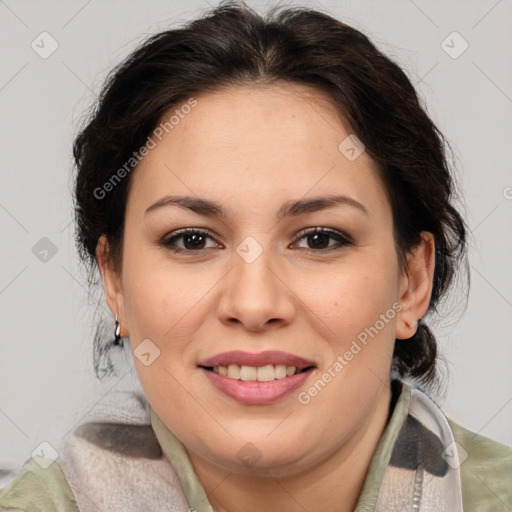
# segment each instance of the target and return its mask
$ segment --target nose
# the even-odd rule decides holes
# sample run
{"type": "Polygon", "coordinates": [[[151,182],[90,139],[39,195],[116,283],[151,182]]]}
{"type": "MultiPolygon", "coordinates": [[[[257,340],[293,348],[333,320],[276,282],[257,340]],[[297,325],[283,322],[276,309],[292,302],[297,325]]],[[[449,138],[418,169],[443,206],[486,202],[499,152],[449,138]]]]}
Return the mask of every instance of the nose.
{"type": "Polygon", "coordinates": [[[226,325],[240,324],[250,331],[263,331],[288,325],[293,319],[296,313],[294,294],[289,285],[283,271],[279,271],[279,267],[269,261],[264,252],[257,260],[249,263],[235,254],[232,271],[228,273],[224,282],[224,287],[218,307],[218,318],[226,325]]]}

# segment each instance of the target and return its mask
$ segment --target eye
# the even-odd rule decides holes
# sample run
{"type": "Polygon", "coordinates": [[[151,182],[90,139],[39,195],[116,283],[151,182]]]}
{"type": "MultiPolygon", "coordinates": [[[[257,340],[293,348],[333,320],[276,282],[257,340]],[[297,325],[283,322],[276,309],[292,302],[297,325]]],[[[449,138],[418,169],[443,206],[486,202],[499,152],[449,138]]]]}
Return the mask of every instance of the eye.
{"type": "Polygon", "coordinates": [[[219,245],[213,238],[208,231],[196,228],[187,228],[174,231],[171,236],[167,236],[160,242],[164,247],[175,252],[199,252],[206,249],[214,247],[219,247],[219,245]],[[207,244],[209,240],[214,242],[213,244],[208,246],[207,244]],[[179,242],[182,242],[180,246],[179,242]]]}
{"type": "Polygon", "coordinates": [[[316,250],[320,251],[331,250],[345,246],[354,245],[350,238],[346,235],[340,232],[320,227],[317,227],[302,231],[299,235],[299,241],[294,243],[297,244],[303,239],[308,244],[312,245],[308,247],[299,247],[308,250],[316,250]]]}

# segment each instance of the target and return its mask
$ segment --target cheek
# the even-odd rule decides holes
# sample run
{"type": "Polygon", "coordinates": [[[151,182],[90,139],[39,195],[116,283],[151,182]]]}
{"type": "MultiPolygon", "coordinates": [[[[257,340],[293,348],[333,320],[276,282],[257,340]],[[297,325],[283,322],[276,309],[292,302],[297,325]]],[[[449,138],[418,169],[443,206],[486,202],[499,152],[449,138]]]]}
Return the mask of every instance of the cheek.
{"type": "Polygon", "coordinates": [[[127,315],[129,319],[130,331],[136,338],[153,337],[161,343],[165,343],[171,339],[179,339],[179,334],[193,327],[191,324],[208,301],[208,294],[213,288],[218,280],[216,273],[202,272],[195,271],[192,265],[179,268],[166,262],[157,262],[142,258],[133,262],[126,272],[128,278],[124,288],[127,315]]]}
{"type": "Polygon", "coordinates": [[[206,273],[194,272],[192,266],[185,270],[177,270],[175,265],[139,261],[131,263],[126,273],[128,277],[124,286],[126,313],[129,319],[131,348],[134,354],[134,363],[140,382],[149,401],[158,413],[164,415],[169,403],[169,396],[173,397],[172,410],[188,410],[190,396],[183,390],[187,387],[188,375],[195,354],[193,350],[194,335],[199,329],[205,316],[212,307],[208,293],[218,280],[206,273]],[[138,356],[142,349],[137,348],[142,341],[148,339],[155,344],[158,356],[148,366],[138,356]]]}
{"type": "Polygon", "coordinates": [[[342,425],[348,430],[364,420],[364,414],[369,414],[382,387],[389,377],[395,337],[395,324],[398,305],[398,285],[392,259],[381,263],[374,261],[372,265],[363,264],[359,267],[353,266],[346,272],[338,272],[336,278],[325,279],[323,293],[318,293],[318,284],[310,284],[309,300],[315,313],[322,313],[321,320],[328,328],[322,344],[318,346],[319,352],[325,356],[317,380],[300,395],[300,403],[309,405],[312,418],[325,418],[325,422],[334,420],[335,425],[342,425]],[[336,408],[331,407],[333,403],[337,404],[336,408]],[[352,411],[349,416],[346,411],[352,411]]]}
{"type": "Polygon", "coordinates": [[[382,314],[389,312],[388,316],[394,318],[394,311],[392,307],[398,298],[398,285],[393,272],[388,271],[393,266],[383,265],[374,262],[371,266],[362,265],[357,267],[353,266],[346,271],[340,270],[328,276],[319,285],[318,277],[302,288],[305,300],[311,308],[325,323],[332,339],[345,344],[347,338],[356,337],[361,331],[375,324],[382,314]]]}

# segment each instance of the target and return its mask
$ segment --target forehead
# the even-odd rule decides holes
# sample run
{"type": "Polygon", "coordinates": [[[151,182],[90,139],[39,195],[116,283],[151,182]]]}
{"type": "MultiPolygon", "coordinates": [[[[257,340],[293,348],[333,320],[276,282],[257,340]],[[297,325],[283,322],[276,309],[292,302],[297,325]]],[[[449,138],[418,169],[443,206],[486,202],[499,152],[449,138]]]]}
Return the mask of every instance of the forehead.
{"type": "Polygon", "coordinates": [[[250,84],[193,96],[196,106],[183,108],[186,102],[176,105],[162,117],[161,124],[172,117],[173,123],[139,164],[133,176],[129,201],[146,204],[164,194],[173,192],[191,195],[207,196],[217,201],[238,200],[247,206],[247,193],[253,198],[288,195],[302,197],[310,191],[316,194],[337,191],[358,196],[384,194],[384,187],[369,156],[364,152],[354,160],[350,160],[339,147],[351,134],[329,96],[322,91],[301,84],[257,85],[250,84]]]}

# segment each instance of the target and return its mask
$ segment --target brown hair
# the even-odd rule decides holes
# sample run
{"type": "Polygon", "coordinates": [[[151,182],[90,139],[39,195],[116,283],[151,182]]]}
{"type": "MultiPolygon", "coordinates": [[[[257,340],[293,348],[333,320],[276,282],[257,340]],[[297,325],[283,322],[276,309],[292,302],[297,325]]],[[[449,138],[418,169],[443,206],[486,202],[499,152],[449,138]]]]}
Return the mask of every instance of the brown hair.
{"type": "MultiPolygon", "coordinates": [[[[412,84],[400,67],[378,50],[364,34],[324,13],[301,7],[275,8],[262,17],[243,3],[228,1],[183,27],[158,33],[147,39],[110,74],[101,92],[96,108],[74,142],[74,154],[77,170],[75,189],[76,242],[80,256],[87,266],[91,284],[96,265],[95,252],[99,236],[106,234],[108,241],[111,261],[120,271],[125,210],[131,176],[130,172],[106,194],[98,192],[144,143],[165,112],[196,94],[250,82],[264,83],[300,83],[317,87],[330,95],[351,131],[364,143],[367,152],[375,162],[386,184],[394,219],[394,235],[399,259],[403,264],[406,254],[419,243],[421,231],[431,232],[435,236],[436,260],[432,294],[428,312],[434,312],[452,282],[458,265],[466,260],[466,231],[464,221],[453,205],[454,185],[445,151],[446,141],[423,108],[412,84]]],[[[396,340],[393,360],[395,372],[429,386],[436,378],[437,341],[422,319],[415,334],[410,340],[396,340]]]]}

